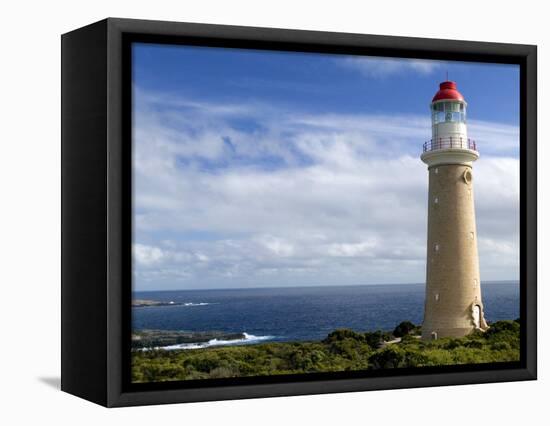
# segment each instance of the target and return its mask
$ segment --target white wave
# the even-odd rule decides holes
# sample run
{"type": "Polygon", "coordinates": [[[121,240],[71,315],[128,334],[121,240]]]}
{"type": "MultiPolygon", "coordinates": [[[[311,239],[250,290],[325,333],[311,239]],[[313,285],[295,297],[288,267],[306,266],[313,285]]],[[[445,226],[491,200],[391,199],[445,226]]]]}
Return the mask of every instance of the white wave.
{"type": "Polygon", "coordinates": [[[184,306],[204,306],[213,304],[214,303],[202,302],[195,303],[193,302],[188,302],[181,304],[184,306]]]}
{"type": "Polygon", "coordinates": [[[251,344],[262,341],[269,340],[274,338],[274,336],[256,336],[243,332],[244,338],[241,339],[227,340],[212,339],[206,342],[186,343],[157,347],[154,349],[173,350],[177,350],[200,349],[216,346],[241,345],[251,344]]]}

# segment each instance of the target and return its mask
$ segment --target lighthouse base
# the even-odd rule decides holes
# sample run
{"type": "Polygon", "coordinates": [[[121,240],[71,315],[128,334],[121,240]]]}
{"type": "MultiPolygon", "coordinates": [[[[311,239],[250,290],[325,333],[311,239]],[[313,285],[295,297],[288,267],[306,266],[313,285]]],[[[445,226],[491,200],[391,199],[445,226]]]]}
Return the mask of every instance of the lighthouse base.
{"type": "Polygon", "coordinates": [[[470,334],[477,329],[471,327],[465,328],[442,328],[431,331],[428,327],[425,331],[423,326],[422,331],[422,340],[431,340],[448,337],[458,338],[466,336],[470,334]]]}

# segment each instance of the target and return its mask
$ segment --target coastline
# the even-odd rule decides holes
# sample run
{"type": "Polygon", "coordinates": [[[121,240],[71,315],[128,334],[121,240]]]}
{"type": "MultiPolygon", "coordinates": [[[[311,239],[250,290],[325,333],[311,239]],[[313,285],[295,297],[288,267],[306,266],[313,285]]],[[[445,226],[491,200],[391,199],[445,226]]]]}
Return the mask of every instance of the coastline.
{"type": "Polygon", "coordinates": [[[173,306],[205,306],[213,303],[201,302],[196,303],[192,302],[180,302],[169,300],[171,301],[162,301],[147,299],[133,299],[131,304],[132,308],[154,307],[173,306]]]}
{"type": "Polygon", "coordinates": [[[230,333],[219,331],[205,331],[201,332],[170,330],[140,330],[132,332],[132,349],[143,350],[176,350],[199,349],[215,346],[225,346],[243,344],[250,344],[271,339],[274,336],[255,336],[245,332],[235,333],[230,333]]]}

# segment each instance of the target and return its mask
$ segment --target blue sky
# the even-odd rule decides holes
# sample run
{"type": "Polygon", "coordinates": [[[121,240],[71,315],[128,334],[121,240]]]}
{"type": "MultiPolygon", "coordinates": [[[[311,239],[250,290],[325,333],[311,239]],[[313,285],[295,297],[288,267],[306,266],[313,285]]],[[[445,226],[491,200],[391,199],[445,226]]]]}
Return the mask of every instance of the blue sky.
{"type": "Polygon", "coordinates": [[[437,83],[444,80],[448,71],[449,79],[459,82],[459,88],[470,104],[469,113],[478,120],[494,121],[515,125],[519,125],[519,73],[517,65],[424,61],[425,68],[412,73],[410,67],[398,65],[406,61],[374,60],[372,64],[361,64],[364,57],[214,48],[147,45],[143,44],[135,47],[134,80],[140,88],[172,93],[213,102],[235,102],[261,99],[314,113],[340,112],[345,113],[397,113],[426,114],[427,106],[437,88],[437,83]],[[393,72],[389,63],[395,62],[393,72]]]}
{"type": "Polygon", "coordinates": [[[482,280],[518,279],[519,128],[519,70],[516,66],[212,48],[139,44],[133,48],[134,124],[134,211],[136,217],[134,235],[134,281],[136,290],[166,289],[424,282],[427,179],[425,165],[418,159],[423,141],[430,139],[429,102],[447,73],[468,101],[468,135],[477,140],[481,157],[474,167],[476,175],[476,201],[482,280]]]}

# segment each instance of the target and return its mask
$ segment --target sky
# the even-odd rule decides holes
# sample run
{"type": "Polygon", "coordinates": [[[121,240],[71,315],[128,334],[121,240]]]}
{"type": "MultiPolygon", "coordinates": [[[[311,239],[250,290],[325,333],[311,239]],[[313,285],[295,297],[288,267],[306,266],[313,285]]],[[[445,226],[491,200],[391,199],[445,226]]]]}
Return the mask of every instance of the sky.
{"type": "Polygon", "coordinates": [[[519,67],[511,65],[435,61],[149,44],[133,44],[133,290],[147,290],[423,283],[425,278],[428,178],[426,166],[420,159],[423,143],[431,137],[429,103],[448,73],[468,102],[468,136],[476,140],[480,158],[474,164],[476,218],[477,222],[481,281],[519,280],[519,67]]]}

